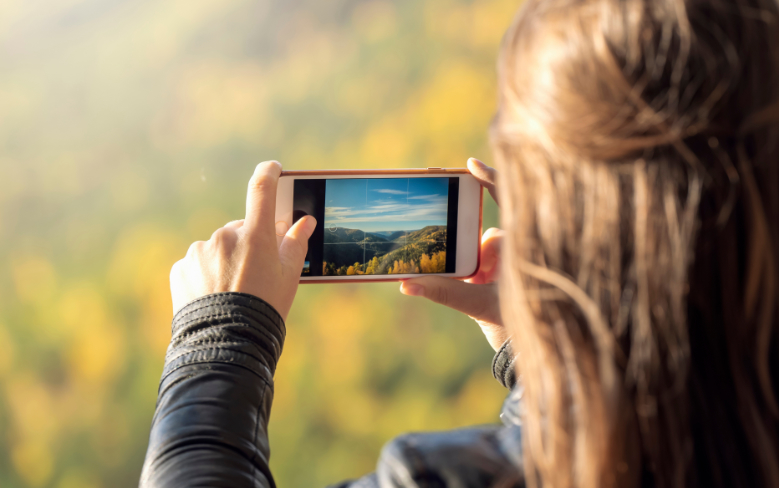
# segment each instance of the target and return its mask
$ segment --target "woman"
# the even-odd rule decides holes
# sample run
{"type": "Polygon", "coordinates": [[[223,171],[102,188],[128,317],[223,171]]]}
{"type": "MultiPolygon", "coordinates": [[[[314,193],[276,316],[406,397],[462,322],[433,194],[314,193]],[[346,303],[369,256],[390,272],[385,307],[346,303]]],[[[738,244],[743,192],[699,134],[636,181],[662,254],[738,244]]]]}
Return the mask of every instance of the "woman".
{"type": "MultiPolygon", "coordinates": [[[[779,246],[779,9],[776,0],[528,0],[506,35],[499,64],[500,104],[491,131],[506,235],[501,245],[500,302],[489,284],[459,283],[428,277],[404,283],[404,292],[456,304],[479,321],[493,345],[501,348],[494,367],[509,384],[513,347],[524,393],[520,409],[518,387],[507,400],[503,427],[409,436],[393,441],[384,451],[376,474],[343,487],[491,486],[596,487],[779,487],[779,338],[777,328],[777,261],[779,246]],[[466,302],[455,298],[478,293],[481,300],[466,302]]],[[[278,163],[263,163],[250,182],[246,219],[219,229],[208,243],[196,243],[171,272],[176,316],[141,486],[274,486],[268,467],[267,421],[272,395],[272,372],[283,342],[283,320],[292,304],[313,219],[296,222],[277,246],[273,222],[278,163]]],[[[468,166],[488,186],[494,174],[473,160],[468,166]]],[[[485,252],[495,254],[501,236],[489,234],[485,252]]],[[[477,281],[489,281],[494,273],[486,272],[477,281]]]]}

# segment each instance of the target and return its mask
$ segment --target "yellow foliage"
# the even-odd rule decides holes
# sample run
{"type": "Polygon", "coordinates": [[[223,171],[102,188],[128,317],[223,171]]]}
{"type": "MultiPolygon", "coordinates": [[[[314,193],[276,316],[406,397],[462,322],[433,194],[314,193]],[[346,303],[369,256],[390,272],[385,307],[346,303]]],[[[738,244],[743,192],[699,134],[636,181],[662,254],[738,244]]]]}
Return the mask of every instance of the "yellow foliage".
{"type": "Polygon", "coordinates": [[[266,73],[260,66],[250,62],[239,64],[216,62],[205,62],[187,69],[179,77],[177,89],[177,104],[167,113],[158,118],[154,127],[155,142],[162,147],[177,146],[209,146],[227,141],[231,138],[251,139],[265,128],[267,97],[264,81],[266,73]]]}
{"type": "Polygon", "coordinates": [[[472,23],[467,31],[473,44],[479,46],[492,47],[499,43],[505,31],[508,27],[517,9],[517,2],[514,0],[491,0],[491,1],[475,3],[470,5],[470,19],[472,23]]]}
{"type": "Polygon", "coordinates": [[[53,394],[35,375],[25,372],[17,375],[4,385],[4,390],[13,433],[20,438],[24,439],[41,440],[44,444],[53,440],[61,426],[57,425],[57,411],[53,394]]]}
{"type": "Polygon", "coordinates": [[[430,256],[424,253],[420,260],[420,268],[422,273],[445,273],[446,257],[446,251],[441,251],[430,256]]]}
{"type": "Polygon", "coordinates": [[[408,263],[403,260],[395,260],[388,269],[388,274],[407,274],[430,273],[444,273],[446,262],[446,251],[440,251],[432,255],[423,254],[418,262],[411,260],[408,263]]]}
{"type": "Polygon", "coordinates": [[[312,343],[317,346],[309,350],[309,354],[314,354],[320,373],[321,388],[325,389],[330,385],[334,387],[353,384],[364,374],[365,352],[359,347],[361,338],[371,323],[370,309],[366,306],[371,296],[365,291],[357,293],[342,293],[318,296],[310,306],[317,312],[310,317],[311,323],[312,343]]]}
{"type": "Polygon", "coordinates": [[[366,262],[366,267],[365,274],[370,274],[368,275],[376,274],[379,268],[379,261],[378,257],[374,256],[367,264],[366,262]]]}
{"type": "Polygon", "coordinates": [[[396,30],[397,24],[396,13],[394,4],[390,1],[386,0],[372,0],[357,4],[352,13],[352,26],[363,38],[370,42],[375,42],[386,38],[396,30]]]}
{"type": "Polygon", "coordinates": [[[512,19],[517,9],[518,3],[513,0],[488,0],[467,4],[453,4],[449,2],[426,2],[425,28],[436,38],[445,37],[456,43],[479,47],[492,48],[499,43],[502,36],[512,19]]]}
{"type": "Polygon", "coordinates": [[[474,371],[455,401],[456,409],[456,415],[460,424],[467,424],[473,417],[486,418],[496,414],[499,410],[499,405],[505,397],[505,391],[495,387],[495,382],[493,377],[486,371],[474,371]]]}
{"type": "Polygon", "coordinates": [[[26,256],[24,257],[18,257],[12,261],[12,269],[15,288],[17,298],[24,302],[29,302],[50,300],[57,286],[57,277],[53,266],[49,260],[39,256],[26,256]]]}
{"type": "Polygon", "coordinates": [[[125,351],[123,347],[123,335],[120,329],[114,326],[95,330],[90,333],[81,335],[71,346],[67,352],[67,359],[72,373],[76,379],[99,385],[112,379],[123,368],[125,351]]]}
{"type": "Polygon", "coordinates": [[[139,325],[147,344],[159,354],[164,352],[170,339],[170,322],[173,316],[170,294],[169,276],[172,265],[186,254],[187,244],[181,235],[177,235],[156,226],[143,225],[129,228],[120,235],[113,251],[108,271],[108,283],[114,293],[130,297],[142,307],[143,319],[139,325]]]}
{"type": "Polygon", "coordinates": [[[51,477],[54,463],[51,449],[45,444],[38,442],[22,442],[13,447],[11,453],[11,457],[14,467],[21,478],[31,487],[40,487],[47,483],[51,477]]]}
{"type": "Polygon", "coordinates": [[[125,352],[123,331],[109,318],[103,298],[100,293],[89,285],[73,285],[64,293],[59,302],[60,315],[64,329],[65,354],[72,379],[77,382],[85,382],[93,388],[102,385],[114,378],[123,369],[125,352]]]}
{"type": "Polygon", "coordinates": [[[6,327],[0,322],[0,379],[10,372],[13,366],[15,358],[16,346],[6,327]]]}
{"type": "Polygon", "coordinates": [[[100,488],[101,485],[95,480],[95,476],[80,469],[70,469],[64,473],[57,486],[57,488],[100,488]]]}
{"type": "Polygon", "coordinates": [[[118,171],[110,183],[113,202],[113,206],[117,212],[134,211],[141,209],[148,201],[150,194],[150,179],[147,172],[133,167],[124,167],[122,170],[118,171]]]}
{"type": "Polygon", "coordinates": [[[397,120],[387,120],[389,121],[371,128],[363,140],[361,151],[361,158],[366,161],[387,164],[393,167],[396,165],[402,165],[404,160],[412,149],[411,144],[412,141],[404,130],[403,132],[401,123],[397,120]]]}
{"type": "MultiPolygon", "coordinates": [[[[216,228],[242,215],[247,180],[257,162],[276,157],[289,169],[463,166],[468,156],[487,155],[485,129],[494,111],[495,75],[492,66],[500,38],[516,7],[513,1],[377,0],[349,3],[334,16],[325,3],[303,0],[302,9],[269,9],[268,3],[237,0],[146,2],[124,15],[88,16],[67,24],[81,0],[49,3],[7,0],[0,9],[0,28],[27,22],[68,28],[34,29],[40,46],[57,46],[56,55],[45,49],[24,63],[10,63],[0,82],[0,135],[15,140],[0,160],[0,270],[8,270],[7,297],[0,297],[0,412],[8,418],[0,449],[23,486],[79,487],[124,486],[132,481],[114,479],[115,474],[132,472],[143,455],[172,317],[168,273],[193,240],[207,239],[216,228]],[[428,39],[437,49],[406,49],[410,39],[428,39]],[[63,79],[77,103],[60,103],[63,79]]],[[[496,420],[503,389],[489,377],[490,350],[468,318],[441,314],[438,306],[400,296],[394,284],[350,285],[302,285],[287,324],[288,334],[276,376],[274,414],[271,420],[272,468],[281,487],[323,486],[339,478],[357,477],[374,468],[382,444],[398,433],[415,429],[441,429],[496,420]],[[299,470],[300,451],[313,441],[327,450],[305,470],[299,470]],[[449,388],[466,382],[459,393],[449,388]]],[[[389,262],[389,273],[444,272],[445,252],[389,262]]],[[[351,266],[351,275],[377,273],[381,258],[351,266]]],[[[8,45],[27,45],[27,30],[6,28],[8,45]]],[[[100,11],[110,0],[93,0],[100,11]]]]}
{"type": "Polygon", "coordinates": [[[3,386],[10,419],[9,440],[14,440],[11,450],[11,459],[17,474],[30,486],[42,486],[49,480],[53,467],[53,454],[50,448],[65,425],[61,416],[61,408],[52,392],[34,375],[26,373],[15,376],[3,386]]]}
{"type": "Polygon", "coordinates": [[[420,259],[420,267],[423,273],[427,273],[431,272],[430,269],[431,267],[430,262],[430,258],[427,254],[423,254],[421,258],[420,259]]]}
{"type": "Polygon", "coordinates": [[[220,209],[211,207],[197,209],[187,220],[188,237],[192,240],[208,240],[213,232],[217,229],[223,226],[229,222],[236,219],[230,217],[227,213],[220,209]]]}

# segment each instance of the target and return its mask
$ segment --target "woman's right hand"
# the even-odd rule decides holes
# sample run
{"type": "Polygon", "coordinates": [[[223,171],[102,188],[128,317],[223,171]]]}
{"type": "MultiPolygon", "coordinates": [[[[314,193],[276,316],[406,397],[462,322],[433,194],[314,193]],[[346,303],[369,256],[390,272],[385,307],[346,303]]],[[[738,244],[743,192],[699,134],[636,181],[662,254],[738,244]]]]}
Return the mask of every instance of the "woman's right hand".
{"type": "Polygon", "coordinates": [[[170,279],[174,314],[190,302],[206,295],[222,292],[240,292],[253,295],[262,299],[272,306],[285,321],[297,290],[307,251],[308,241],[316,225],[316,220],[311,216],[306,216],[281,232],[275,221],[276,193],[282,166],[276,160],[258,164],[249,183],[245,219],[232,222],[214,232],[210,240],[206,242],[198,241],[191,246],[185,258],[177,262],[171,271],[170,279]]]}
{"type": "MultiPolygon", "coordinates": [[[[401,285],[401,293],[412,296],[421,296],[464,313],[474,319],[481,328],[492,348],[497,351],[509,337],[501,317],[498,296],[497,282],[500,265],[500,249],[503,233],[500,229],[490,228],[483,234],[480,258],[480,268],[474,276],[465,281],[437,276],[420,277],[404,281],[401,285]]],[[[496,187],[497,171],[478,160],[471,158],[468,162],[468,167],[472,174],[493,197],[498,202],[496,187]]]]}

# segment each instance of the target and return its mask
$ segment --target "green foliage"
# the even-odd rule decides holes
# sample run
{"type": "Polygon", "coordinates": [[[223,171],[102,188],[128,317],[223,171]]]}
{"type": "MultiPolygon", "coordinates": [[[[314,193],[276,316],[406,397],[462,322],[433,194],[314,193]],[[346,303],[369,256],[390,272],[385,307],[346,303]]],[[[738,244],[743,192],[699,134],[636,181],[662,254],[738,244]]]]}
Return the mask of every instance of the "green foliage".
{"type": "MultiPolygon", "coordinates": [[[[494,67],[500,38],[518,5],[509,0],[329,0],[275,1],[223,0],[45,1],[3,0],[0,21],[0,193],[0,487],[120,488],[137,486],[170,330],[169,269],[193,241],[207,239],[216,228],[243,215],[245,184],[257,162],[277,158],[287,169],[463,166],[470,155],[489,161],[486,133],[496,100],[494,67]]],[[[447,428],[495,421],[504,393],[488,372],[491,352],[474,323],[462,315],[398,293],[396,284],[301,286],[287,325],[288,335],[276,378],[276,396],[271,424],[272,467],[281,487],[315,487],[371,471],[383,443],[403,431],[447,428]]],[[[417,267],[423,255],[442,251],[422,242],[409,251],[417,267]]],[[[497,211],[491,202],[484,222],[495,225],[497,211]]],[[[373,257],[363,271],[382,267],[373,257]]],[[[348,265],[328,270],[345,276],[348,265]]]]}

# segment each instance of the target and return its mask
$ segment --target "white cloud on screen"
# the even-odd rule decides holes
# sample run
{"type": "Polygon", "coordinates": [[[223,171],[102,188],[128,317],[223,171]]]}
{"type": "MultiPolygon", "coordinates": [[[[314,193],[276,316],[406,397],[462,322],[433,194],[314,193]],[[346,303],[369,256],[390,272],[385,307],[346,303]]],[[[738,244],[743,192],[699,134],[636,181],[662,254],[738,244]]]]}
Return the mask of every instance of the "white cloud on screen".
{"type": "Polygon", "coordinates": [[[408,197],[408,200],[433,200],[441,198],[444,198],[439,195],[420,195],[416,196],[408,197]]]}
{"type": "Polygon", "coordinates": [[[394,223],[427,221],[439,221],[441,226],[446,224],[447,198],[440,195],[426,195],[417,197],[408,198],[423,201],[412,205],[389,200],[377,200],[371,205],[363,207],[327,207],[325,213],[327,225],[348,226],[357,223],[393,222],[394,223]]]}

